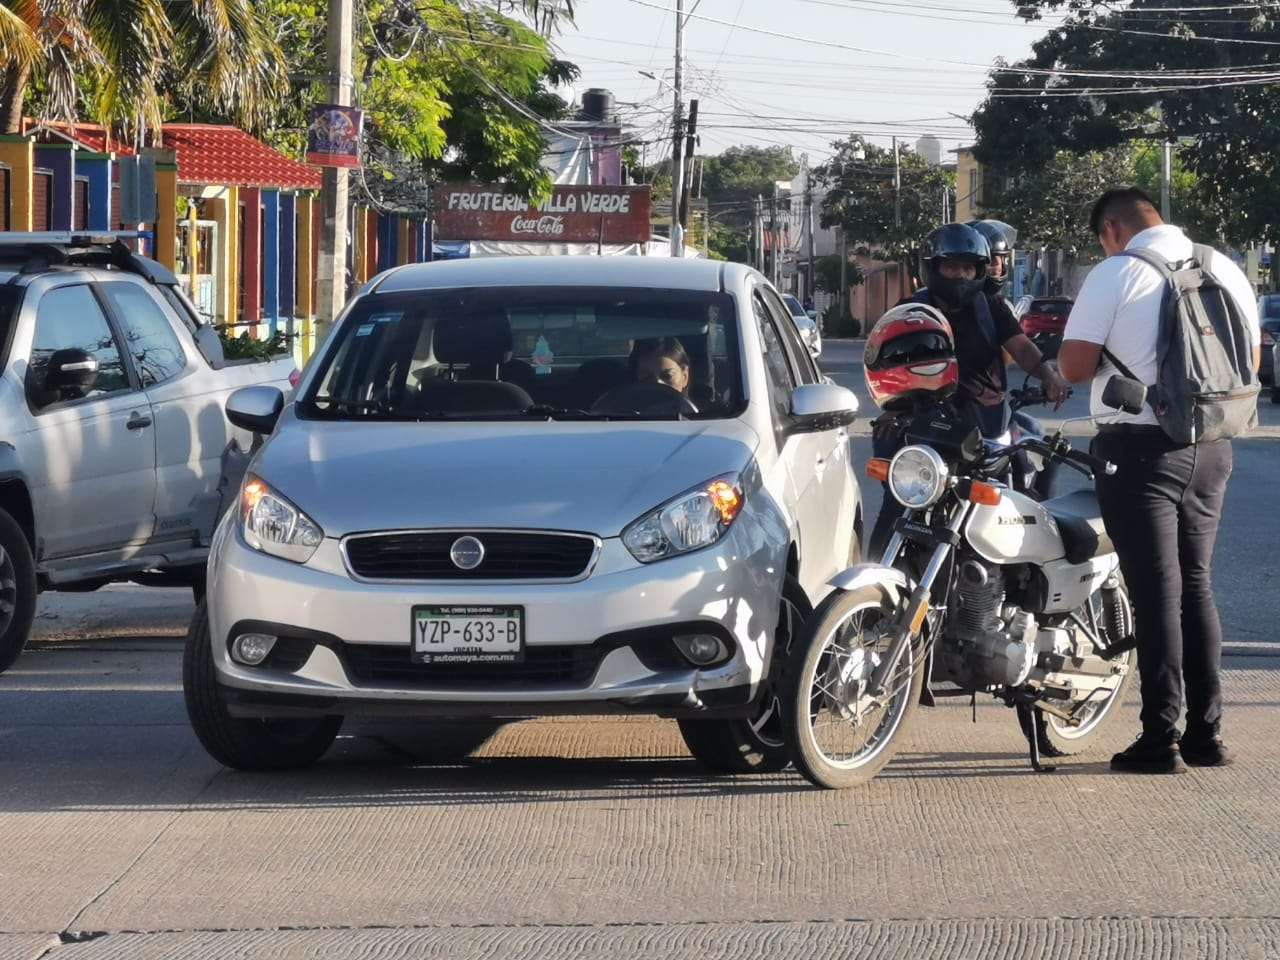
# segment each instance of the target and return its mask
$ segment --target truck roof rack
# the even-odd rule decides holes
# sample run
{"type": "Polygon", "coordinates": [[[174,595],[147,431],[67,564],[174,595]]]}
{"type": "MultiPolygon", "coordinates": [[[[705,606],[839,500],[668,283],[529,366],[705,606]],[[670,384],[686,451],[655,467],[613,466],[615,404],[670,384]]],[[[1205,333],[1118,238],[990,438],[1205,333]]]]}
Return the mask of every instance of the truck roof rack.
{"type": "Polygon", "coordinates": [[[151,239],[154,235],[152,231],[142,230],[98,231],[79,230],[75,231],[0,231],[0,246],[24,246],[34,244],[51,244],[69,247],[85,247],[109,245],[117,240],[140,239],[151,239]]]}
{"type": "Polygon", "coordinates": [[[11,283],[19,276],[42,272],[56,265],[108,266],[141,275],[153,283],[176,283],[176,279],[166,267],[133,251],[124,241],[155,236],[153,232],[143,230],[123,231],[0,231],[0,260],[23,261],[11,283]]]}

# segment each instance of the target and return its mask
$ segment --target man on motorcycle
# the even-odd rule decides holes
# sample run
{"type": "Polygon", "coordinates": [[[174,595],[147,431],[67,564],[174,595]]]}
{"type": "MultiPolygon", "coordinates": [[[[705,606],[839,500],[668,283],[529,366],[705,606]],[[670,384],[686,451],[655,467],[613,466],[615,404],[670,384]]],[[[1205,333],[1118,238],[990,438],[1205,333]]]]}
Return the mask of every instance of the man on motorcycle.
{"type": "MultiPolygon", "coordinates": [[[[991,219],[967,221],[967,224],[982,234],[988,243],[990,258],[985,278],[984,291],[989,297],[997,297],[1007,305],[1007,301],[1003,295],[1004,285],[1011,279],[1017,230],[1002,221],[991,219]]],[[[1053,496],[1058,467],[1057,463],[1045,460],[1036,476],[1033,493],[1042,501],[1053,496]]],[[[1045,431],[1041,423],[1024,410],[1013,410],[1012,421],[1020,433],[1043,436],[1045,431]]],[[[1022,469],[1024,473],[1030,472],[1024,457],[1022,469]]]]}
{"type": "MultiPolygon", "coordinates": [[[[1048,398],[1059,406],[1070,394],[1070,387],[1022,331],[1005,298],[988,294],[984,289],[990,253],[985,236],[965,223],[949,223],[933,231],[926,240],[925,286],[904,302],[928,304],[941,311],[951,327],[959,369],[957,401],[985,437],[996,438],[1008,432],[1011,420],[1004,355],[1008,353],[1024,369],[1041,380],[1048,398]]],[[[886,414],[874,422],[873,447],[876,457],[890,457],[903,444],[894,427],[895,414],[886,414]]],[[[869,541],[870,553],[875,556],[885,550],[898,511],[886,494],[869,541]]]]}

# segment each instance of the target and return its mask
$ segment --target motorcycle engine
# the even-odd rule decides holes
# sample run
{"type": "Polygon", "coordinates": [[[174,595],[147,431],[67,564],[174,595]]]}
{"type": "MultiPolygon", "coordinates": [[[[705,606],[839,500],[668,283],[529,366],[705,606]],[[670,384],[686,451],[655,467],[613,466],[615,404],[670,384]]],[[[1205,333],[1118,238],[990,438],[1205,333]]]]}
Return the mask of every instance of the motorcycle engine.
{"type": "Polygon", "coordinates": [[[1000,685],[1018,686],[1028,678],[1035,663],[1038,626],[1033,616],[1014,605],[1005,603],[1006,591],[1003,568],[969,561],[961,567],[958,585],[953,597],[946,634],[935,653],[944,676],[963,687],[977,689],[1000,685]]]}

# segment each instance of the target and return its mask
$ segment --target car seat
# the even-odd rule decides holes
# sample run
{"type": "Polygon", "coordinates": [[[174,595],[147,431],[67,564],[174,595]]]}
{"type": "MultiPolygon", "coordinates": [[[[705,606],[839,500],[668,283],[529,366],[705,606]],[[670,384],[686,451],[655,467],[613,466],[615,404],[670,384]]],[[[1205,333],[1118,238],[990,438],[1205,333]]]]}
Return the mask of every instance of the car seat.
{"type": "Polygon", "coordinates": [[[583,362],[574,373],[571,389],[572,402],[576,407],[586,410],[601,396],[609,390],[628,382],[631,378],[627,365],[624,361],[611,357],[596,357],[583,362]]]}

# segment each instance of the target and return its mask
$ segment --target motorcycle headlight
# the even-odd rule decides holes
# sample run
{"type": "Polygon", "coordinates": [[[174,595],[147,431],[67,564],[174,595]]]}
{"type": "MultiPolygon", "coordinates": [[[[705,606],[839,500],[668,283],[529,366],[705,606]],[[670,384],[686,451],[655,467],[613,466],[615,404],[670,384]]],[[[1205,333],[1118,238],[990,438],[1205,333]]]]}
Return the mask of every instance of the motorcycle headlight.
{"type": "Polygon", "coordinates": [[[948,469],[940,455],[930,447],[911,445],[903,448],[891,459],[888,476],[889,490],[897,501],[907,508],[922,509],[931,505],[941,498],[947,487],[948,469]]]}
{"type": "Polygon", "coordinates": [[[276,557],[304,564],[313,555],[323,539],[323,532],[314,521],[259,477],[249,475],[242,488],[241,530],[244,540],[251,548],[276,557]]]}
{"type": "Polygon", "coordinates": [[[731,476],[715,479],[705,486],[680,496],[630,524],[622,533],[622,541],[632,555],[640,562],[647,563],[699,549],[716,542],[724,535],[741,509],[744,497],[738,477],[731,476]]]}

